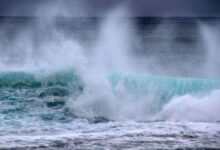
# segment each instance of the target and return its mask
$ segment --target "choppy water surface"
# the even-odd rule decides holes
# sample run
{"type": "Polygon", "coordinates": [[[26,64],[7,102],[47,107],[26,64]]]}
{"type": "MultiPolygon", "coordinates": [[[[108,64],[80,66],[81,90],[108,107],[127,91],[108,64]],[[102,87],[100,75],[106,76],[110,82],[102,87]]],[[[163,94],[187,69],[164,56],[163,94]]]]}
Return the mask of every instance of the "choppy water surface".
{"type": "Polygon", "coordinates": [[[62,126],[54,124],[42,124],[40,131],[21,131],[15,134],[9,134],[6,136],[1,136],[1,148],[9,148],[22,149],[26,148],[37,149],[45,149],[49,148],[54,149],[60,148],[69,149],[139,149],[165,149],[188,148],[218,148],[220,145],[219,140],[220,136],[219,129],[219,123],[188,123],[166,122],[153,122],[143,123],[130,121],[114,122],[108,122],[95,124],[91,124],[84,120],[78,120],[65,125],[65,122],[62,126]],[[59,130],[52,130],[54,127],[59,130]]]}

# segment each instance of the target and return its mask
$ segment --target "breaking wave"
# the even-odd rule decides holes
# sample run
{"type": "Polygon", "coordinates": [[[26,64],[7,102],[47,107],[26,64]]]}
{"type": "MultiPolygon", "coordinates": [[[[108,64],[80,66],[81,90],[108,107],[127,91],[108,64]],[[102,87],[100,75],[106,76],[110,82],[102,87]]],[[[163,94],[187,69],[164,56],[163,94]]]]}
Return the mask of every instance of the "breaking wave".
{"type": "Polygon", "coordinates": [[[102,73],[90,74],[85,80],[85,76],[81,76],[73,70],[66,70],[52,73],[36,72],[4,72],[0,74],[0,81],[1,93],[0,95],[1,103],[8,106],[1,110],[1,113],[9,114],[17,113],[24,117],[35,109],[39,108],[39,113],[36,109],[36,116],[40,115],[42,119],[56,120],[58,115],[59,121],[64,116],[67,120],[77,118],[85,118],[90,120],[93,118],[103,118],[100,120],[140,120],[144,121],[155,120],[172,120],[207,121],[219,121],[218,112],[219,101],[218,99],[219,95],[220,81],[216,80],[189,78],[163,77],[137,73],[123,73],[115,72],[106,74],[102,73]],[[45,107],[40,108],[39,105],[44,106],[45,107]],[[66,112],[69,116],[65,116],[65,115],[66,112]],[[30,98],[32,102],[30,104],[30,98]]]}

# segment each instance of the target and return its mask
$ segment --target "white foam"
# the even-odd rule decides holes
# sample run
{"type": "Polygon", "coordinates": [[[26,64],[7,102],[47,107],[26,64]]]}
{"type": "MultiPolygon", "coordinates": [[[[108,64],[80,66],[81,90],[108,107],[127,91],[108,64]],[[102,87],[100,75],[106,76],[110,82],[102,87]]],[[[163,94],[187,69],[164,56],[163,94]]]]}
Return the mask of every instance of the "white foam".
{"type": "Polygon", "coordinates": [[[220,111],[219,106],[220,108],[220,91],[218,90],[217,90],[211,93],[211,94],[201,98],[188,95],[183,96],[175,98],[174,98],[167,104],[165,106],[162,110],[158,115],[157,118],[160,119],[164,120],[181,121],[209,121],[213,122],[218,121],[220,120],[220,111]]]}

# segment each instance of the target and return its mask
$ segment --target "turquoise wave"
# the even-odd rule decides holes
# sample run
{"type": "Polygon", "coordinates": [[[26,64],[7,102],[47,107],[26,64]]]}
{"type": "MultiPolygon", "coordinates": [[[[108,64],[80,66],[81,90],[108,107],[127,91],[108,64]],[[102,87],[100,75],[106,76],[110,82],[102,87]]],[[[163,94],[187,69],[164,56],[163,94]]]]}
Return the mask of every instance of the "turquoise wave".
{"type": "Polygon", "coordinates": [[[179,96],[189,94],[193,95],[202,96],[207,94],[211,91],[220,88],[220,80],[201,79],[193,78],[187,78],[171,77],[157,76],[142,74],[129,73],[125,74],[117,73],[115,73],[108,76],[110,81],[111,81],[112,86],[115,87],[120,83],[122,83],[130,93],[131,93],[138,96],[145,96],[151,93],[154,93],[155,95],[159,95],[162,100],[166,100],[169,99],[174,96],[179,96]]]}
{"type": "MultiPolygon", "coordinates": [[[[118,84],[123,84],[127,91],[132,94],[138,96],[144,96],[148,94],[153,93],[161,95],[161,98],[164,99],[169,98],[173,96],[178,96],[188,94],[193,94],[202,95],[206,94],[215,89],[220,89],[220,80],[201,79],[193,78],[184,78],[170,77],[156,76],[144,74],[132,73],[111,73],[105,76],[109,81],[112,86],[113,92],[118,84]]],[[[67,71],[62,71],[46,74],[41,74],[22,72],[8,72],[0,73],[0,88],[31,88],[36,88],[58,86],[62,86],[68,88],[73,88],[77,90],[83,91],[84,85],[83,81],[81,81],[81,77],[75,73],[72,69],[67,71]]]]}
{"type": "Polygon", "coordinates": [[[70,86],[81,86],[81,83],[79,78],[74,71],[63,71],[61,72],[56,72],[48,74],[38,73],[39,74],[34,73],[20,72],[6,72],[0,73],[0,88],[8,87],[13,88],[35,88],[51,86],[59,85],[67,87],[70,86]]]}
{"type": "MultiPolygon", "coordinates": [[[[27,118],[29,115],[32,119],[33,116],[38,117],[45,121],[51,120],[60,121],[68,121],[77,117],[65,103],[69,96],[73,97],[73,99],[84,93],[84,89],[87,85],[75,71],[71,70],[65,70],[48,74],[40,73],[14,72],[8,72],[0,73],[0,104],[4,107],[0,110],[0,114],[6,116],[2,118],[8,118],[13,119],[13,117],[27,118]]],[[[193,78],[182,78],[170,77],[156,76],[144,74],[132,73],[111,73],[105,75],[112,87],[112,92],[117,95],[120,90],[118,90],[118,86],[122,85],[126,90],[126,94],[133,96],[134,100],[140,98],[144,100],[153,95],[154,102],[153,106],[148,108],[150,113],[156,113],[167,103],[174,97],[188,94],[198,96],[204,96],[208,94],[212,91],[220,88],[220,80],[199,79],[193,78]]],[[[93,81],[97,83],[101,81],[93,81]]]]}

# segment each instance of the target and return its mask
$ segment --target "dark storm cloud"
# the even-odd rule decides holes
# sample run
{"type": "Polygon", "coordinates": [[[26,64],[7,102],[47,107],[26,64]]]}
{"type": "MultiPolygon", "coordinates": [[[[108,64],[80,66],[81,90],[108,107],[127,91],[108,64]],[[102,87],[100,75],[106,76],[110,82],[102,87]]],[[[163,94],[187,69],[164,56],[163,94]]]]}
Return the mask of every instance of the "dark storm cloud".
{"type": "Polygon", "coordinates": [[[0,15],[5,16],[36,16],[34,15],[43,16],[47,16],[47,13],[41,12],[41,7],[44,7],[45,10],[49,9],[52,10],[54,6],[53,4],[57,2],[62,4],[63,8],[68,9],[68,14],[71,16],[102,16],[110,9],[119,5],[126,5],[130,8],[132,16],[220,16],[220,0],[0,0],[0,15]],[[40,11],[36,12],[38,8],[40,11]]]}
{"type": "Polygon", "coordinates": [[[131,2],[131,6],[133,10],[134,15],[139,16],[143,16],[147,15],[150,16],[220,16],[220,1],[218,0],[138,0],[138,3],[131,2]]]}

